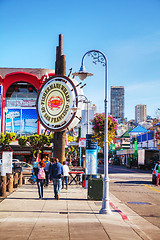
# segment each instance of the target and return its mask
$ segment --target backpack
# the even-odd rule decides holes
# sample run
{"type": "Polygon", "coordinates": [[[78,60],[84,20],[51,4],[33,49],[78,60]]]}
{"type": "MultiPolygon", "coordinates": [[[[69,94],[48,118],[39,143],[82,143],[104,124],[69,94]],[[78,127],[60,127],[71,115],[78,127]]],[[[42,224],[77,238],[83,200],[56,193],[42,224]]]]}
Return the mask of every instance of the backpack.
{"type": "Polygon", "coordinates": [[[38,179],[45,179],[45,173],[44,168],[39,168],[38,177],[38,179]]]}

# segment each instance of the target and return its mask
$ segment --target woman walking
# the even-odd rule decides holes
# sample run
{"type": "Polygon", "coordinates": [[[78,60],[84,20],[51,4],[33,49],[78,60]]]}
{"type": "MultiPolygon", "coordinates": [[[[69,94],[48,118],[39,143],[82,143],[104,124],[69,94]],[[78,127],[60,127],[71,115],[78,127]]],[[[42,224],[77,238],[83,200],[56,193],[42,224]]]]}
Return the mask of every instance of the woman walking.
{"type": "Polygon", "coordinates": [[[38,169],[39,169],[38,173],[37,182],[38,187],[39,199],[43,199],[43,187],[45,180],[45,173],[44,168],[46,164],[42,161],[39,163],[38,169]]]}

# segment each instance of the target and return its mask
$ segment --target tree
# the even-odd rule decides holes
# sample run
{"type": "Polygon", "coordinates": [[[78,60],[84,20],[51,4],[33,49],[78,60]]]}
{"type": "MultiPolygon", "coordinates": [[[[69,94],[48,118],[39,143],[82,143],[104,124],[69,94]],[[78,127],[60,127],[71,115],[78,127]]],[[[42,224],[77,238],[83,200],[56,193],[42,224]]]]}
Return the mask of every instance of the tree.
{"type": "MultiPolygon", "coordinates": [[[[93,127],[92,128],[94,132],[94,137],[93,137],[97,143],[99,147],[104,147],[104,131],[105,117],[104,113],[99,113],[101,114],[95,114],[95,116],[92,122],[93,127]]],[[[112,116],[108,116],[108,144],[110,145],[115,135],[115,132],[117,128],[117,122],[112,116]]]]}
{"type": "Polygon", "coordinates": [[[6,134],[2,133],[0,135],[0,141],[1,151],[12,151],[12,148],[8,145],[13,141],[15,141],[16,137],[15,133],[12,132],[10,133],[7,132],[6,134]]]}
{"type": "Polygon", "coordinates": [[[36,154],[37,155],[42,152],[44,147],[46,146],[50,146],[53,141],[53,134],[47,135],[43,134],[39,135],[37,134],[33,134],[35,135],[27,136],[23,136],[18,139],[18,142],[21,147],[23,147],[27,146],[31,148],[31,152],[32,152],[34,158],[36,158],[36,154]]]}

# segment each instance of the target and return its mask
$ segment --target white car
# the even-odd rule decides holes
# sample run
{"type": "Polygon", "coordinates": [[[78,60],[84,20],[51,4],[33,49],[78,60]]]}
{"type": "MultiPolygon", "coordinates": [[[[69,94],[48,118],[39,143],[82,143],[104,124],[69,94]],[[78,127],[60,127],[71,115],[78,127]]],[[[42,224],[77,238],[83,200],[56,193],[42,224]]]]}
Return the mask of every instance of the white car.
{"type": "Polygon", "coordinates": [[[33,166],[31,164],[24,162],[22,162],[22,173],[25,174],[31,174],[33,169],[33,166]]]}

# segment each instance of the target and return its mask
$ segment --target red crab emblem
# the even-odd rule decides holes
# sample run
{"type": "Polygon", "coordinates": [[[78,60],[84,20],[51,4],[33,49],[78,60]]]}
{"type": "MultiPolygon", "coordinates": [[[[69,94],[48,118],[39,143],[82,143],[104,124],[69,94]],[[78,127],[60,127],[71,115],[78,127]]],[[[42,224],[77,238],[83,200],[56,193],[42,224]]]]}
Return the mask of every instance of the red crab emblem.
{"type": "Polygon", "coordinates": [[[52,111],[53,109],[54,108],[59,109],[60,107],[63,103],[63,99],[58,96],[54,97],[51,97],[48,102],[48,106],[52,111]]]}

